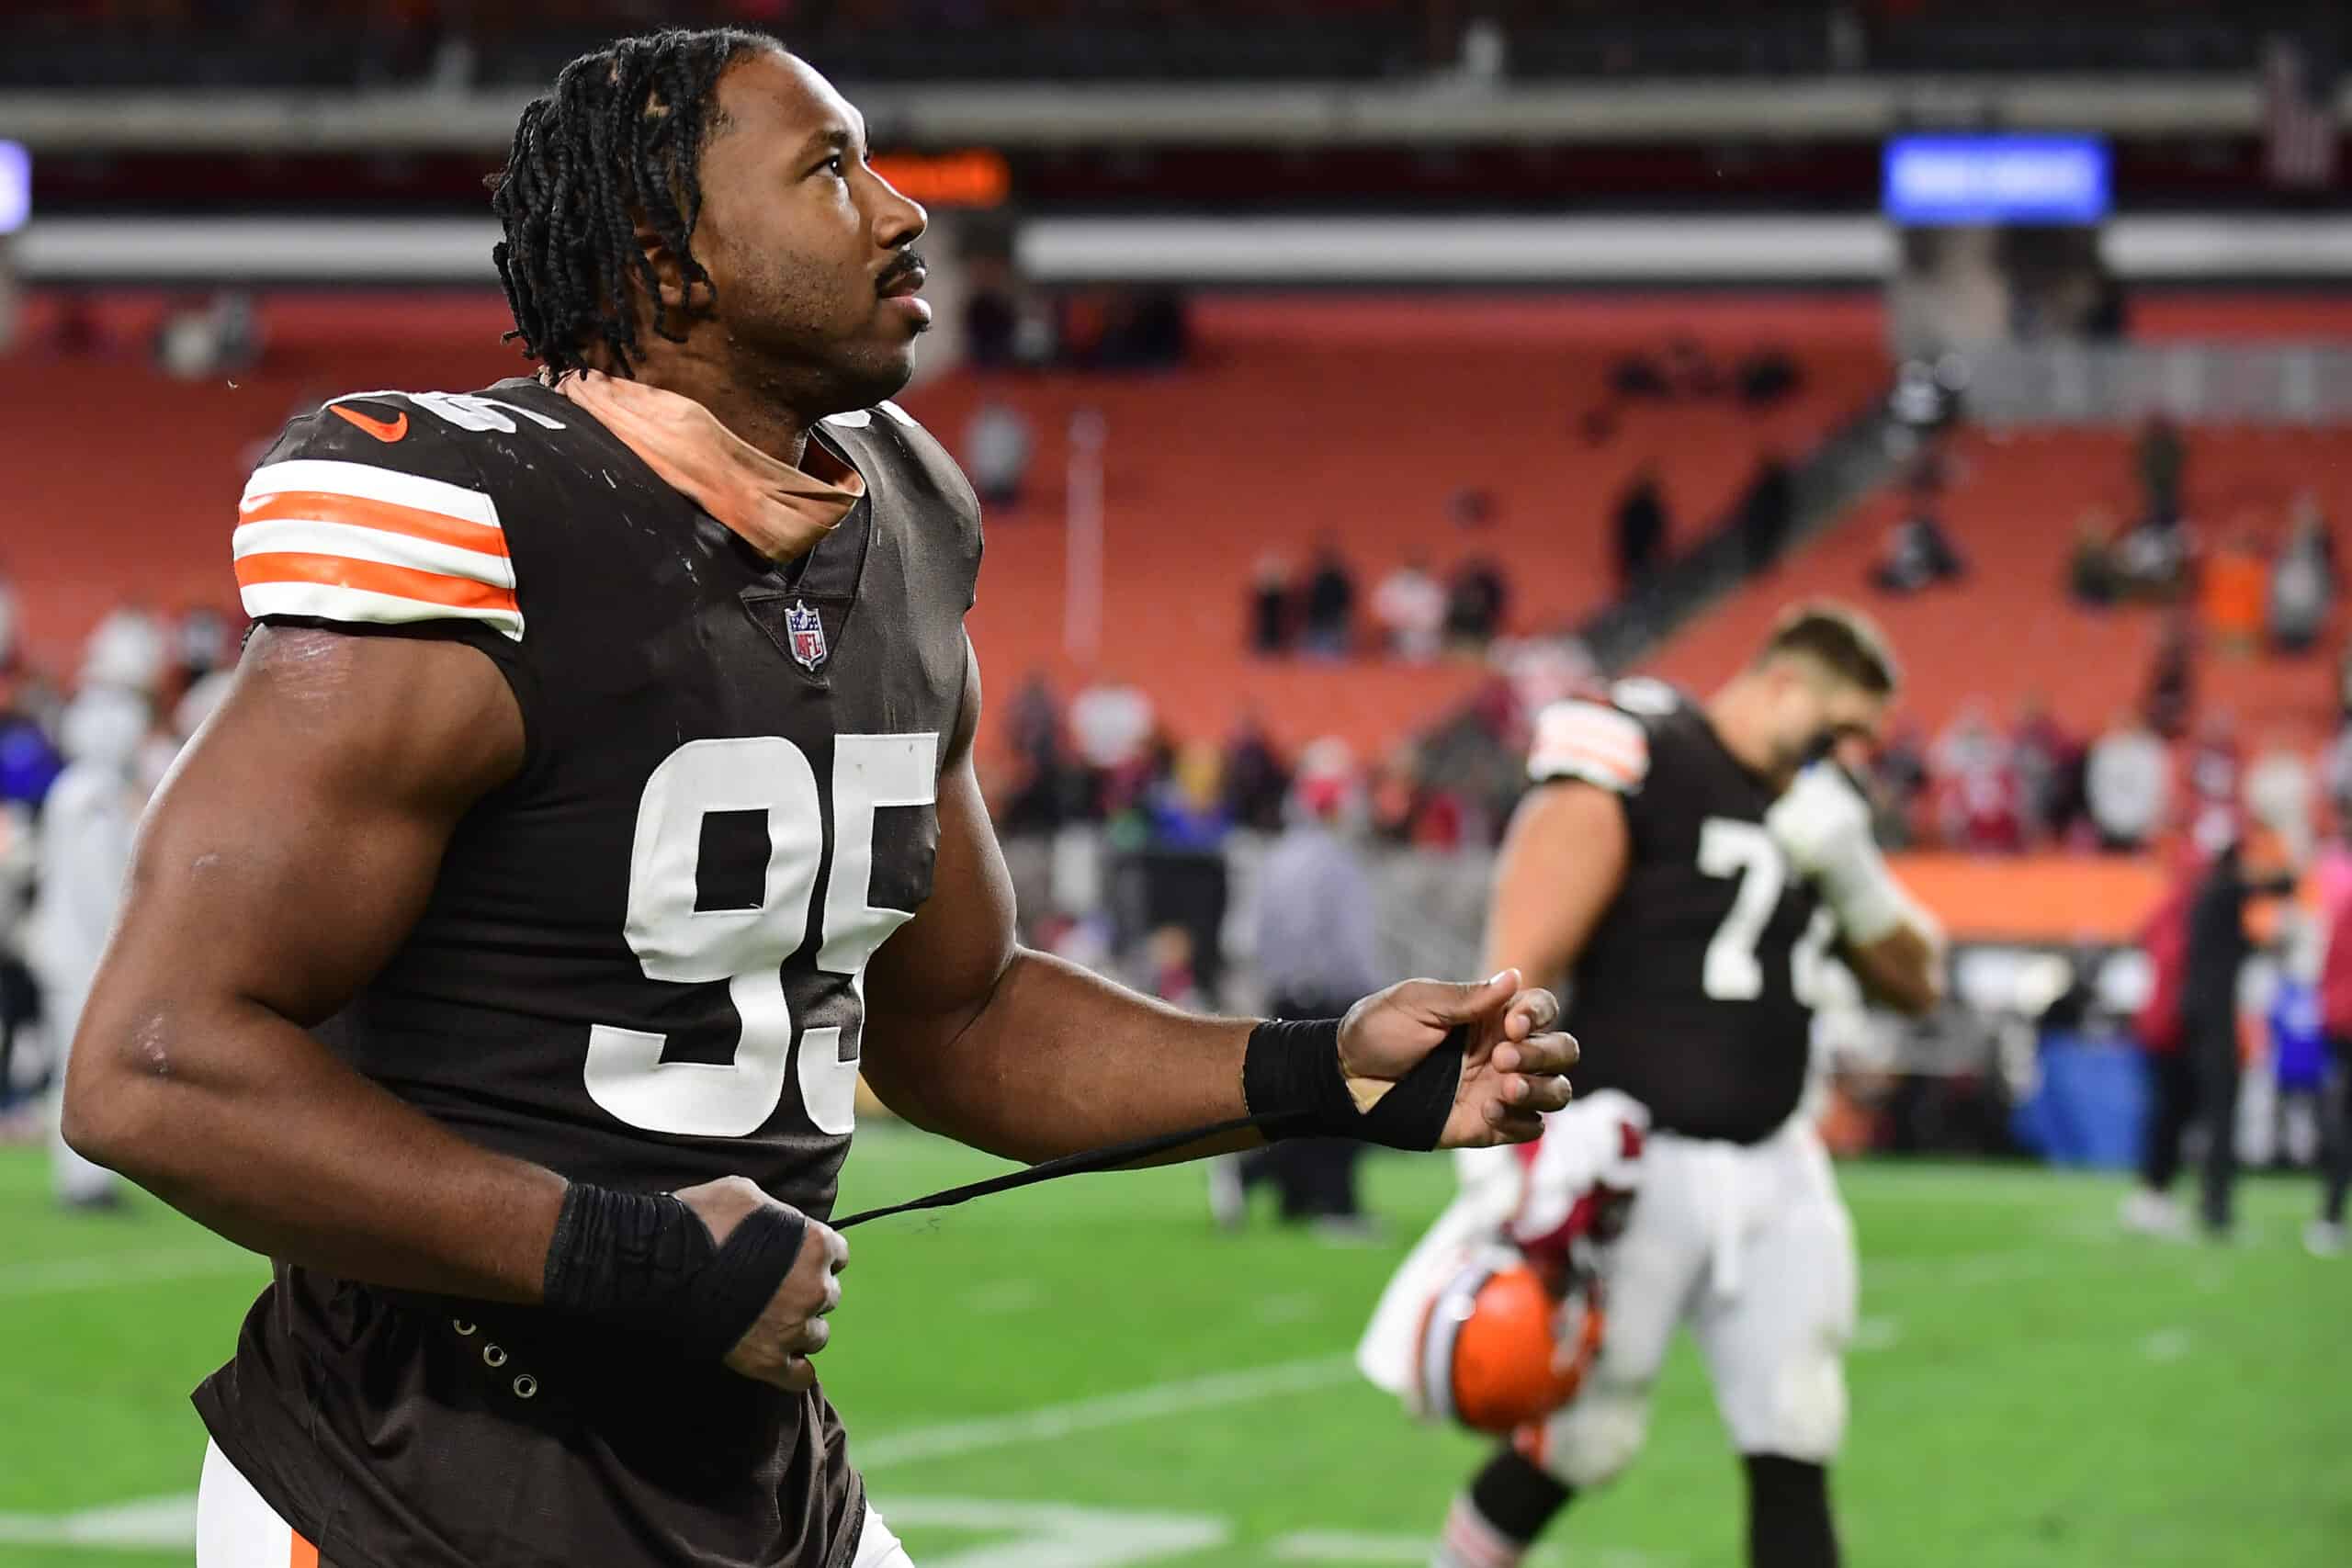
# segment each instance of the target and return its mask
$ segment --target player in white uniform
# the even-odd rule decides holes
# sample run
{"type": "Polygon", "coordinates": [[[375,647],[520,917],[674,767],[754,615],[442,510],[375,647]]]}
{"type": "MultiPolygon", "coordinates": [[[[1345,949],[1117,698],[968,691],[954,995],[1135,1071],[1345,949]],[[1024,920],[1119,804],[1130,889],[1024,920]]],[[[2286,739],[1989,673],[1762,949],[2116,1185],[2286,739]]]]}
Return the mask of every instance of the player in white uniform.
{"type": "Polygon", "coordinates": [[[1623,1235],[1600,1254],[1607,1333],[1579,1393],[1549,1419],[1520,1430],[1456,1498],[1434,1558],[1437,1568],[1510,1568],[1576,1490],[1604,1483],[1634,1460],[1645,1436],[1649,1392],[1677,1325],[1689,1325],[1707,1361],[1724,1421],[1749,1480],[1749,1561],[1757,1568],[1826,1568],[1838,1561],[1826,1474],[1846,1427],[1842,1356],[1856,1307],[1853,1232],[1819,1140],[1801,1114],[1814,985],[1833,947],[1877,998],[1917,1013],[1939,1000],[1942,942],[1936,925],[1895,884],[1872,840],[1868,807],[1827,754],[1839,742],[1874,738],[1896,682],[1891,657],[1869,623],[1834,605],[1792,610],[1756,659],[1702,705],[1657,682],[1623,682],[1607,700],[1562,703],[1542,715],[1530,766],[1536,785],[1515,815],[1497,872],[1486,961],[1574,979],[1569,1022],[1586,1046],[1577,1092],[1617,1090],[1647,1110],[1638,1187],[1623,1235]]]}

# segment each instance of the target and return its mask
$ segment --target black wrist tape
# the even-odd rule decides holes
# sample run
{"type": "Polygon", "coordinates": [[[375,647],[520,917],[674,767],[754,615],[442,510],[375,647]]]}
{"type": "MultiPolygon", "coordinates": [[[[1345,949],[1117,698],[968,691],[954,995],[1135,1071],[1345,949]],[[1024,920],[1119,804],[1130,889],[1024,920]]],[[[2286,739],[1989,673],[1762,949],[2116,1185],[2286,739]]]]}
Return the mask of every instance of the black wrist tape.
{"type": "Polygon", "coordinates": [[[1346,1137],[1402,1149],[1426,1151],[1437,1147],[1457,1096],[1467,1038],[1467,1030],[1458,1027],[1366,1111],[1359,1111],[1348,1087],[1339,1048],[1340,1020],[1269,1021],[1253,1029],[1245,1054],[1243,1086],[1245,1105],[1270,1139],[1316,1135],[1346,1137]]]}
{"type": "Polygon", "coordinates": [[[715,1247],[706,1224],[675,1195],[624,1192],[576,1181],[568,1188],[547,1258],[543,1280],[545,1303],[553,1310],[613,1327],[660,1336],[689,1358],[719,1360],[740,1341],[791,1271],[807,1235],[807,1220],[795,1210],[767,1206],[753,1210],[736,1225],[724,1247],[715,1247]]]}

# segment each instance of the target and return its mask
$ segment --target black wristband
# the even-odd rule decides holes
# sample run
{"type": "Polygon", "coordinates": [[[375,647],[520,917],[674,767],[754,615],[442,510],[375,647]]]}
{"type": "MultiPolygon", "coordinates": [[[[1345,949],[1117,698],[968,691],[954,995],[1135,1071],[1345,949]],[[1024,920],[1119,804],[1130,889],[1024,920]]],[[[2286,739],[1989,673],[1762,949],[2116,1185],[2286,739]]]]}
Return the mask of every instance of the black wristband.
{"type": "Polygon", "coordinates": [[[763,1205],[739,1222],[723,1247],[716,1247],[703,1220],[674,1195],[631,1193],[576,1182],[568,1187],[548,1254],[543,1279],[545,1304],[553,1310],[612,1327],[661,1336],[691,1359],[721,1359],[739,1342],[789,1274],[807,1235],[807,1220],[794,1209],[763,1205]]]}
{"type": "Polygon", "coordinates": [[[1467,1038],[1466,1030],[1457,1027],[1404,1077],[1396,1081],[1369,1111],[1360,1111],[1350,1092],[1339,1051],[1340,1020],[1298,1021],[1268,1020],[1254,1028],[1245,1052],[1243,1088],[1245,1105],[1270,1139],[1311,1135],[1347,1137],[1402,1149],[1426,1151],[1437,1147],[1457,1096],[1467,1038]]]}

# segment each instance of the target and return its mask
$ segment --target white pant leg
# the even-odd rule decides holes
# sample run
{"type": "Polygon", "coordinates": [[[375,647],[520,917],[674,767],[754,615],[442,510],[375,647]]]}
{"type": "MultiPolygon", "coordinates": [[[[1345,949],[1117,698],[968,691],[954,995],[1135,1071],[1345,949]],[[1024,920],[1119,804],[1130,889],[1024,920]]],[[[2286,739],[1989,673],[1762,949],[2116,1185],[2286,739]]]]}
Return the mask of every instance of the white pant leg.
{"type": "Polygon", "coordinates": [[[1610,1480],[1635,1457],[1645,1437],[1651,1388],[1701,1280],[1709,1256],[1705,1179],[1697,1145],[1668,1135],[1653,1135],[1642,1156],[1642,1177],[1623,1235],[1610,1247],[1600,1265],[1605,1329],[1601,1348],[1577,1396],[1544,1424],[1535,1459],[1555,1477],[1571,1486],[1587,1487],[1610,1480]]]}
{"type": "Polygon", "coordinates": [[[869,1503],[866,1509],[859,1547],[851,1568],[912,1568],[911,1562],[903,1546],[869,1503]]]}
{"type": "Polygon", "coordinates": [[[208,1441],[202,1468],[198,1504],[197,1568],[315,1568],[317,1553],[297,1537],[290,1526],[277,1516],[216,1445],[208,1441]]]}
{"type": "Polygon", "coordinates": [[[1858,1264],[1851,1219],[1839,1195],[1826,1151],[1810,1125],[1798,1120],[1762,1145],[1738,1152],[1740,1222],[1728,1240],[1738,1251],[1727,1273],[1730,1290],[1702,1289],[1692,1314],[1693,1330],[1710,1368],[1720,1411],[1736,1451],[1826,1463],[1840,1447],[1848,1415],[1842,1356],[1851,1337],[1857,1310],[1858,1264]]]}

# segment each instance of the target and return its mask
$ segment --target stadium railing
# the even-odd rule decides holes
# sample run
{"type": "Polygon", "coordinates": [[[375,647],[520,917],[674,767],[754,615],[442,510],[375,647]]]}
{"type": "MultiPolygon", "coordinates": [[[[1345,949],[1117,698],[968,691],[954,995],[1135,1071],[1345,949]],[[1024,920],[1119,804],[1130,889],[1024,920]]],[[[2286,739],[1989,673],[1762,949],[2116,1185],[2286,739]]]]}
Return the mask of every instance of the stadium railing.
{"type": "Polygon", "coordinates": [[[2135,345],[2055,344],[1984,350],[1968,356],[1967,411],[1975,421],[1995,427],[2132,423],[2158,412],[2187,423],[2267,426],[2352,423],[2352,344],[2187,344],[2135,345]]]}

